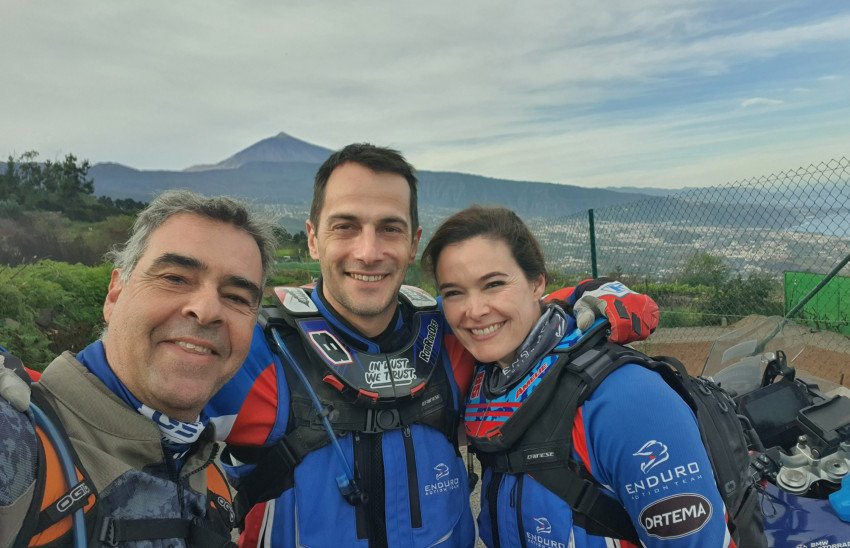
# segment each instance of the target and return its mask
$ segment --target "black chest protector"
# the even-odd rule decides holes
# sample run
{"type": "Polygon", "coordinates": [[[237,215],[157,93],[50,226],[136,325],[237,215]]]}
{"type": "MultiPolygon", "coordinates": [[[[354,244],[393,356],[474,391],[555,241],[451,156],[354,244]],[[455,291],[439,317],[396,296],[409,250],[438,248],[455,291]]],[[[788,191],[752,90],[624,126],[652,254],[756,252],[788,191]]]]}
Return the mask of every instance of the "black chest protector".
{"type": "MultiPolygon", "coordinates": [[[[443,321],[432,296],[417,288],[402,285],[399,296],[404,305],[414,309],[410,339],[395,352],[371,353],[353,348],[321,314],[305,288],[275,287],[275,306],[262,308],[259,321],[268,338],[274,329],[282,336],[286,347],[281,358],[290,394],[290,413],[286,435],[273,446],[265,448],[228,447],[232,454],[242,462],[256,463],[256,471],[241,482],[236,499],[237,514],[241,517],[253,504],[275,498],[292,485],[294,469],[309,453],[331,443],[320,421],[323,416],[328,418],[336,436],[352,433],[379,433],[421,423],[438,430],[456,444],[459,414],[442,356],[443,321]],[[323,407],[321,417],[295,368],[300,369],[323,407]],[[292,352],[292,343],[299,339],[300,352],[292,352]]],[[[277,349],[276,343],[270,339],[270,347],[277,349]]]]}
{"type": "MultiPolygon", "coordinates": [[[[431,384],[441,384],[439,379],[429,382],[435,373],[439,376],[441,371],[440,353],[442,338],[442,320],[433,298],[417,288],[403,286],[399,296],[415,311],[411,320],[410,339],[396,351],[384,353],[372,353],[356,349],[349,345],[320,313],[304,288],[275,287],[277,306],[263,309],[260,322],[266,330],[273,327],[294,329],[301,336],[310,364],[299,364],[308,376],[319,377],[347,402],[369,408],[398,408],[400,403],[423,394],[431,384]]],[[[290,390],[298,388],[290,384],[290,390]]],[[[331,399],[340,400],[339,395],[331,399]]]]}

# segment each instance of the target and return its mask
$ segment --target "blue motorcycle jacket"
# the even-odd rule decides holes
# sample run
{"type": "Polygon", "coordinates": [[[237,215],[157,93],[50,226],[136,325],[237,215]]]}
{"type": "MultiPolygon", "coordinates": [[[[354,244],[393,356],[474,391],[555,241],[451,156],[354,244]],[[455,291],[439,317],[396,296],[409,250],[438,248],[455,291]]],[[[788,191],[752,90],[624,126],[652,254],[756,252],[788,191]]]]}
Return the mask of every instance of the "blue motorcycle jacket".
{"type": "MultiPolygon", "coordinates": [[[[702,443],[696,418],[688,405],[657,373],[635,364],[626,364],[610,374],[586,399],[573,419],[571,458],[603,487],[603,493],[619,502],[626,510],[644,547],[721,547],[734,546],[727,528],[724,504],[716,486],[710,462],[702,443]]],[[[588,548],[634,545],[627,541],[590,534],[567,503],[536,480],[533,473],[500,473],[485,459],[478,524],[481,538],[490,547],[565,547],[588,548]]],[[[485,441],[535,396],[535,391],[549,374],[557,370],[555,354],[546,354],[503,396],[488,395],[484,378],[494,366],[490,364],[477,366],[465,414],[467,434],[475,447],[475,438],[485,441]]],[[[580,341],[582,333],[576,330],[564,337],[555,349],[567,348],[580,341]]],[[[541,458],[540,450],[526,453],[528,459],[541,458]]]]}
{"type": "MultiPolygon", "coordinates": [[[[434,426],[416,422],[380,431],[348,431],[337,437],[344,457],[369,500],[364,504],[350,504],[341,494],[336,479],[341,465],[333,447],[325,443],[305,455],[286,481],[282,493],[266,503],[256,504],[247,517],[240,545],[281,547],[310,546],[415,547],[424,546],[469,547],[475,543],[474,525],[468,499],[467,475],[453,438],[434,426]]],[[[299,386],[279,356],[272,350],[261,328],[257,326],[247,361],[235,376],[212,400],[206,411],[229,446],[272,447],[304,421],[298,417],[299,386]]],[[[414,335],[413,307],[402,301],[387,331],[372,340],[362,336],[341,319],[321,297],[321,284],[309,296],[340,345],[354,351],[391,354],[406,346],[414,335]]],[[[432,347],[440,356],[431,383],[441,379],[447,387],[445,404],[458,414],[473,370],[471,360],[451,334],[445,334],[432,347]]],[[[301,366],[320,398],[327,404],[328,381],[322,382],[321,364],[305,338],[294,329],[282,332],[282,342],[290,356],[301,366]]],[[[236,462],[226,468],[238,489],[256,470],[255,465],[236,462]]],[[[343,410],[335,420],[342,421],[346,418],[343,410]]]]}

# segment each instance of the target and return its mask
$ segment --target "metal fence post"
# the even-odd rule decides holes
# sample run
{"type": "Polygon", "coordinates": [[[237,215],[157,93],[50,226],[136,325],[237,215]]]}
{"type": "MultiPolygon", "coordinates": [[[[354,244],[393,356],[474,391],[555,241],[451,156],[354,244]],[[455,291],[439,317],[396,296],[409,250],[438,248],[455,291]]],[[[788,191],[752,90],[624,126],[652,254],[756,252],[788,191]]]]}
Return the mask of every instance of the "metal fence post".
{"type": "Polygon", "coordinates": [[[597,278],[598,276],[595,232],[594,215],[594,210],[589,208],[588,212],[589,234],[590,240],[591,262],[591,268],[592,278],[597,278]]]}

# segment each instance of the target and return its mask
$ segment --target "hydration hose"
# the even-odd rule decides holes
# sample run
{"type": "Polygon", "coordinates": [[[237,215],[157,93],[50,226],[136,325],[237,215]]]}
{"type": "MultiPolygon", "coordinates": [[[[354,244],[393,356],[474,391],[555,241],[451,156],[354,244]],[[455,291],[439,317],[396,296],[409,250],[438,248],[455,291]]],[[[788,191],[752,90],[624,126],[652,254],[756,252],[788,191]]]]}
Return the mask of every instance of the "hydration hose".
{"type": "MultiPolygon", "coordinates": [[[[36,424],[43,429],[51,440],[58,454],[69,490],[79,483],[75,473],[75,466],[69,450],[55,425],[36,404],[30,402],[30,409],[35,419],[36,424]]],[[[83,508],[79,508],[73,514],[73,540],[75,548],[85,548],[87,544],[86,528],[83,508]]]]}
{"type": "Polygon", "coordinates": [[[368,495],[360,489],[355,480],[354,475],[330,423],[328,418],[329,412],[321,403],[315,391],[302,370],[286,348],[278,331],[275,327],[270,327],[270,331],[281,356],[285,358],[285,361],[296,374],[306,390],[327,434],[343,473],[335,477],[340,492],[345,500],[354,506],[366,504],[368,500],[368,495]]]}

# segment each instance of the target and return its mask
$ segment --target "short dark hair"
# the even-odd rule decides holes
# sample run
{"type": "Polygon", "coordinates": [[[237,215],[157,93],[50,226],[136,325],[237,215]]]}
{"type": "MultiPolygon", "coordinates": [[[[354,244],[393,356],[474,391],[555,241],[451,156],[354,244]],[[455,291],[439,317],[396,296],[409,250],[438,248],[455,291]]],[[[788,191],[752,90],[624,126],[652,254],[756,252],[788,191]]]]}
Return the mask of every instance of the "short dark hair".
{"type": "Polygon", "coordinates": [[[528,281],[538,278],[542,274],[547,280],[547,272],[542,248],[525,223],[512,210],[502,207],[492,207],[473,205],[447,218],[436,230],[423,252],[421,263],[424,270],[436,278],[436,266],[440,255],[447,246],[459,243],[478,236],[505,242],[528,281]]]}
{"type": "Polygon", "coordinates": [[[355,143],[347,146],[335,152],[319,167],[314,180],[314,189],[310,212],[310,220],[314,227],[318,227],[320,214],[324,204],[325,192],[328,181],[333,171],[338,167],[349,162],[356,163],[368,168],[377,173],[389,173],[401,175],[408,183],[410,191],[410,203],[411,231],[414,235],[419,226],[418,215],[417,190],[417,180],[414,167],[406,161],[399,151],[390,148],[380,147],[367,143],[355,143]]]}

